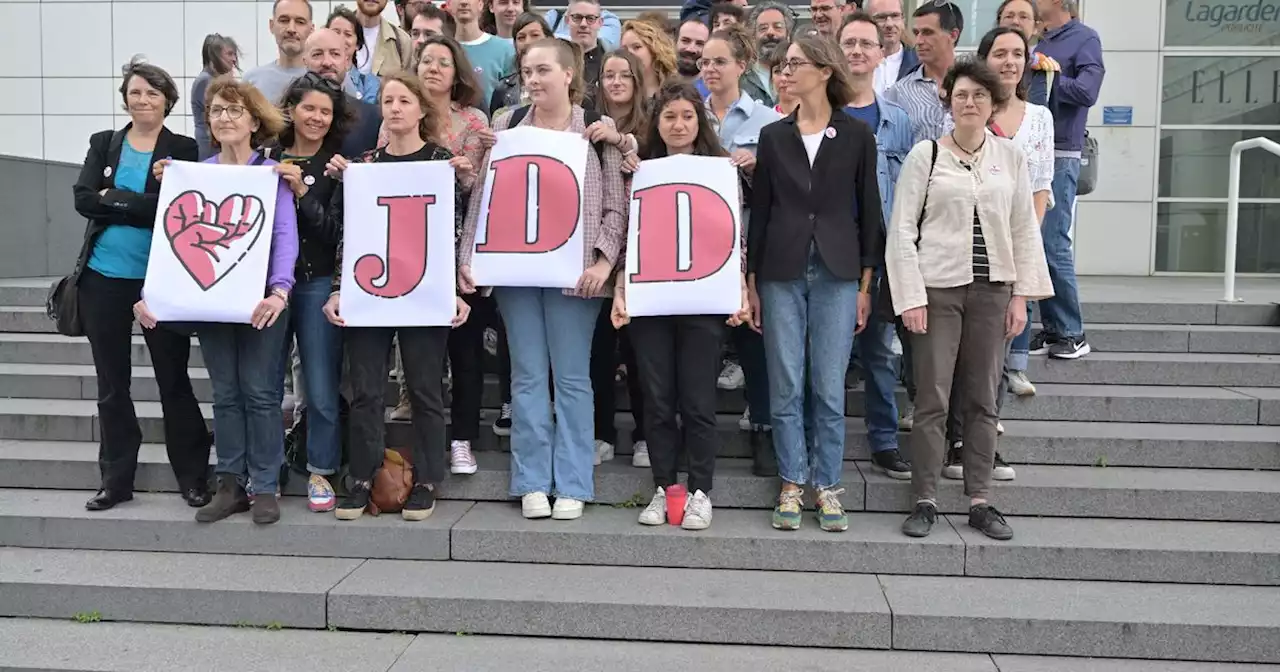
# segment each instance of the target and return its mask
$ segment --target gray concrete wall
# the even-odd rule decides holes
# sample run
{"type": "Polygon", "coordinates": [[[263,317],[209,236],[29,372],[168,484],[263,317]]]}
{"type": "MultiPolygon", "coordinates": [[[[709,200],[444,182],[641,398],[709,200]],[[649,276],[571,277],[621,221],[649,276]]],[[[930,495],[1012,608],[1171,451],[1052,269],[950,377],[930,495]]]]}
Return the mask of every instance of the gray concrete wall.
{"type": "Polygon", "coordinates": [[[53,276],[70,272],[82,242],[86,220],[74,211],[72,189],[81,167],[73,164],[0,156],[0,229],[5,237],[0,246],[0,277],[53,276]]]}

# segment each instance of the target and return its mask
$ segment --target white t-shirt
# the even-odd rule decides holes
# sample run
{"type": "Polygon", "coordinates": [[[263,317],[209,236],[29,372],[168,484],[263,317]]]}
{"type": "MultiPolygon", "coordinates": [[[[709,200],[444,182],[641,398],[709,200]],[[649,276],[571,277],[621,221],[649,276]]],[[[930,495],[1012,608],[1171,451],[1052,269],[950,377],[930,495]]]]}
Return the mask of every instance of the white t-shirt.
{"type": "Polygon", "coordinates": [[[824,132],[813,133],[815,134],[802,135],[802,140],[808,155],[810,166],[813,166],[823,138],[824,132]]]}
{"type": "Polygon", "coordinates": [[[891,86],[898,80],[903,60],[904,49],[900,47],[898,51],[892,55],[885,57],[875,70],[873,87],[878,96],[883,95],[884,91],[891,86]]]}
{"type": "Polygon", "coordinates": [[[360,71],[368,74],[372,74],[372,55],[377,46],[380,32],[380,24],[373,27],[362,27],[364,39],[364,47],[361,48],[357,56],[357,66],[360,71]]]}

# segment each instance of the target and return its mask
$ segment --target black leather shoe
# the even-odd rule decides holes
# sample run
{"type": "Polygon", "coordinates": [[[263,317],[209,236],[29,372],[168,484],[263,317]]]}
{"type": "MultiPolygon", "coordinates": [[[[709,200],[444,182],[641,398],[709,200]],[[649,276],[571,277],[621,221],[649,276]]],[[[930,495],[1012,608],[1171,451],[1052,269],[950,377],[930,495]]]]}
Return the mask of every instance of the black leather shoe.
{"type": "Polygon", "coordinates": [[[198,508],[205,506],[210,502],[212,496],[207,487],[201,487],[197,486],[183,490],[182,497],[189,507],[198,508]]]}
{"type": "Polygon", "coordinates": [[[120,503],[133,500],[133,493],[106,489],[102,489],[85,503],[85,509],[92,511],[103,511],[108,510],[120,503]]]}

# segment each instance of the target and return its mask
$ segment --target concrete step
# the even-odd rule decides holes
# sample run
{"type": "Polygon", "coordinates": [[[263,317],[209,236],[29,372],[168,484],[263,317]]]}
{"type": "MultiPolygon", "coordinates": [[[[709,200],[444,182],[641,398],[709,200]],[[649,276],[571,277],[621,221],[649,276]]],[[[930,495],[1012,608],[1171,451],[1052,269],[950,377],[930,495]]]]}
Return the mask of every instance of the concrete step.
{"type": "MultiPolygon", "coordinates": [[[[1061,655],[1263,663],[1280,663],[1280,588],[972,578],[879,576],[879,580],[893,613],[893,647],[913,650],[989,652],[995,654],[1061,655]]],[[[352,578],[371,568],[366,564],[352,578]]]]}
{"type": "Polygon", "coordinates": [[[1196,386],[1233,386],[1280,387],[1280,355],[1122,352],[1097,352],[1081,359],[1072,361],[1057,360],[1046,357],[1033,357],[1029,363],[1028,376],[1037,383],[1100,384],[1196,386]]]}
{"type": "Polygon", "coordinates": [[[1176,353],[1280,354],[1280,328],[1271,326],[1112,324],[1088,324],[1087,339],[1095,353],[1117,352],[1176,353]]]}
{"type": "Polygon", "coordinates": [[[156,553],[0,548],[0,616],[70,619],[94,613],[104,620],[221,625],[245,624],[276,627],[326,628],[326,594],[364,561],[353,559],[221,555],[188,553],[156,553]]]}
{"type": "MultiPolygon", "coordinates": [[[[0,332],[47,333],[55,333],[54,324],[48,317],[44,306],[18,306],[0,305],[0,332]]],[[[135,334],[138,328],[135,323],[135,334]]]]}
{"type": "MultiPolygon", "coordinates": [[[[25,364],[62,364],[93,365],[93,358],[89,343],[85,337],[69,337],[58,334],[34,333],[0,333],[0,363],[25,364]]],[[[136,335],[132,337],[131,361],[134,366],[150,366],[151,360],[142,335],[136,335]]],[[[198,339],[192,338],[190,366],[195,367],[203,366],[198,339]]]]}
{"type": "MultiPolygon", "coordinates": [[[[1259,471],[1019,465],[1015,482],[996,483],[992,501],[1010,515],[1258,522],[1280,522],[1280,481],[1272,473],[1259,471]]],[[[98,487],[97,446],[89,443],[66,443],[54,450],[37,442],[0,442],[0,488],[19,488],[90,491],[98,487]]],[[[841,500],[849,511],[907,512],[914,504],[909,481],[896,481],[874,470],[865,462],[846,462],[841,486],[846,490],[841,500]]],[[[718,459],[714,494],[717,507],[771,509],[776,502],[778,480],[752,476],[748,459],[718,459]]],[[[439,492],[442,499],[473,501],[509,501],[509,458],[501,453],[478,452],[479,473],[468,476],[448,475],[439,492]]],[[[617,460],[602,465],[595,470],[596,502],[606,504],[648,503],[654,488],[650,471],[617,460]]],[[[146,445],[140,454],[135,488],[141,492],[174,492],[177,488],[162,448],[146,445]]],[[[946,513],[966,513],[968,506],[961,481],[940,480],[939,506],[946,513]]],[[[286,494],[301,493],[305,483],[301,478],[292,479],[286,494]]],[[[761,521],[769,515],[760,511],[761,521]]]]}
{"type": "Polygon", "coordinates": [[[215,672],[234,670],[258,672],[306,669],[306,661],[323,661],[324,669],[346,672],[388,672],[404,654],[416,637],[404,634],[333,632],[294,629],[275,631],[263,628],[172,625],[110,622],[84,623],[65,620],[0,618],[0,664],[7,670],[54,672],[215,672]]]}
{"type": "MultiPolygon", "coordinates": [[[[85,399],[55,399],[11,398],[0,400],[0,439],[16,439],[46,441],[97,441],[99,436],[96,401],[85,399]]],[[[134,405],[145,442],[163,441],[163,418],[161,404],[155,401],[135,401],[134,405]]],[[[201,404],[201,409],[207,421],[212,419],[212,404],[201,404]]]]}
{"type": "Polygon", "coordinates": [[[514,504],[478,503],[452,527],[452,559],[474,561],[826,572],[945,575],[1280,586],[1280,525],[1270,524],[1009,517],[1017,535],[1012,542],[995,542],[967,526],[967,516],[946,517],[923,542],[901,535],[902,514],[852,513],[848,532],[828,535],[809,522],[798,533],[773,530],[758,512],[716,508],[711,529],[694,535],[668,525],[654,528],[637,525],[638,510],[597,507],[572,526],[552,526],[524,519],[514,504]]]}
{"type": "Polygon", "coordinates": [[[1259,425],[1275,426],[1280,425],[1280,390],[1273,388],[1230,388],[1234,391],[1259,399],[1259,425]]]}
{"type": "Polygon", "coordinates": [[[444,560],[450,559],[450,530],[472,506],[470,502],[440,501],[431,517],[420,523],[407,523],[398,515],[366,516],[358,521],[339,521],[330,513],[312,513],[304,497],[284,497],[281,501],[282,515],[278,524],[256,527],[247,515],[236,515],[217,525],[200,524],[194,521],[194,510],[173,494],[137,493],[134,500],[104,512],[87,512],[82,506],[92,491],[67,491],[0,489],[0,546],[36,548],[286,556],[444,560]]]}
{"type": "Polygon", "coordinates": [[[810,646],[1256,662],[1280,662],[1280,588],[937,577],[915,577],[553,565],[371,560],[360,566],[329,593],[329,619],[340,628],[562,637],[617,637],[620,631],[629,639],[810,646]]]}
{"type": "Polygon", "coordinates": [[[58,279],[54,277],[37,277],[33,278],[6,278],[0,279],[0,306],[44,306],[51,286],[58,279]]]}
{"type": "Polygon", "coordinates": [[[1245,303],[1197,302],[1188,302],[1175,296],[1152,297],[1148,299],[1113,301],[1083,300],[1081,308],[1087,333],[1094,324],[1135,324],[1183,326],[1188,325],[1274,326],[1280,325],[1280,308],[1273,293],[1269,299],[1245,303]]]}

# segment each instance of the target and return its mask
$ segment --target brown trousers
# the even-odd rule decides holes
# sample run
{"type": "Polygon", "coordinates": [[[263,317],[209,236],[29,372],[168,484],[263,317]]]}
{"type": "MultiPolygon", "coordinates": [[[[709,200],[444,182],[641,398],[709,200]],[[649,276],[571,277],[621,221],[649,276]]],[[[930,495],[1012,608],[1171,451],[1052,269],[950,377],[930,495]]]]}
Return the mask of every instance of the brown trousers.
{"type": "Polygon", "coordinates": [[[980,281],[956,288],[927,288],[927,333],[911,335],[914,376],[917,389],[914,422],[909,442],[913,469],[913,489],[918,500],[936,500],[937,481],[940,476],[947,449],[945,431],[954,376],[959,414],[965,429],[963,458],[965,494],[972,498],[988,498],[997,439],[997,392],[1003,369],[1005,346],[1005,317],[1012,294],[1011,285],[980,281]]]}

